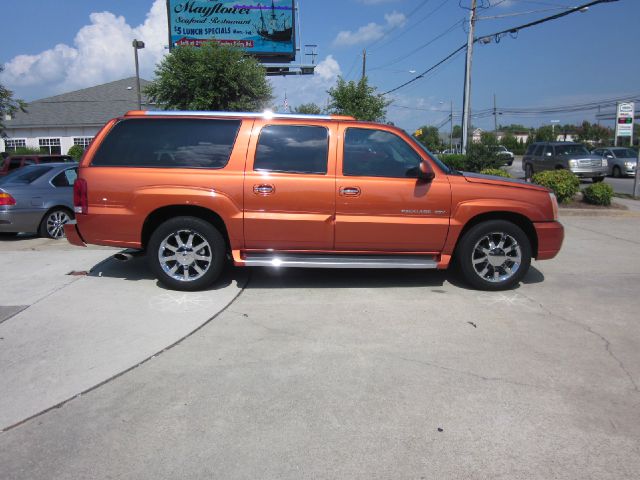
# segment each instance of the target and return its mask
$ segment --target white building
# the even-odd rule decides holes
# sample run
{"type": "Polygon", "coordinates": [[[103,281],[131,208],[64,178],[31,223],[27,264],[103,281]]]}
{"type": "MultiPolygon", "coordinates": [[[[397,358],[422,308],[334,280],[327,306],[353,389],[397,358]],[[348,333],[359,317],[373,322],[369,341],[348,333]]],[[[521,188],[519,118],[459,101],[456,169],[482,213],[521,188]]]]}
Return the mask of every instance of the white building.
{"type": "MultiPolygon", "coordinates": [[[[136,79],[132,77],[105,84],[34,101],[27,104],[26,112],[17,112],[14,116],[5,118],[4,122],[6,138],[0,138],[0,151],[10,152],[21,147],[40,149],[41,153],[66,154],[74,144],[86,147],[98,131],[108,120],[138,108],[137,102],[136,79]]],[[[141,80],[142,88],[150,82],[141,80]]],[[[143,97],[143,109],[146,109],[146,101],[143,97]]]]}

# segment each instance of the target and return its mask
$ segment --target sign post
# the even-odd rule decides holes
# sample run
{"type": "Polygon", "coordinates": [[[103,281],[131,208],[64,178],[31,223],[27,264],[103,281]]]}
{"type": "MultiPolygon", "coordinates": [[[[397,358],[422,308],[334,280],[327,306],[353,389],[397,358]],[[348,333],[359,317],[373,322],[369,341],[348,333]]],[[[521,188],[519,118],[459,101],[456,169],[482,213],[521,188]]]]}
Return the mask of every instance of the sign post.
{"type": "Polygon", "coordinates": [[[633,138],[634,106],[634,102],[620,102],[617,106],[616,124],[615,133],[615,144],[617,147],[617,141],[619,137],[629,137],[631,147],[633,144],[633,138]]]}

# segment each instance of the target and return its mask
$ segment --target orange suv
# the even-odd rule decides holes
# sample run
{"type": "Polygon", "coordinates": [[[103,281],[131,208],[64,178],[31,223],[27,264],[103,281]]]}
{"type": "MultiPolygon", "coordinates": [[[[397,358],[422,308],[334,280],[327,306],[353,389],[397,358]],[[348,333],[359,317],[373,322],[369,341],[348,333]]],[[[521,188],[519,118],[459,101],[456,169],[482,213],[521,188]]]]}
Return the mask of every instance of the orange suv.
{"type": "Polygon", "coordinates": [[[548,189],[520,181],[453,171],[403,130],[387,125],[356,121],[352,117],[247,113],[133,111],[108,123],[98,134],[81,161],[74,192],[76,222],[65,226],[66,236],[73,245],[99,244],[146,251],[152,271],[163,284],[176,290],[206,289],[220,274],[228,255],[236,266],[445,269],[455,260],[467,281],[476,288],[488,290],[506,289],[518,283],[529,269],[531,258],[550,259],[558,253],[565,233],[557,218],[557,202],[548,189]]]}

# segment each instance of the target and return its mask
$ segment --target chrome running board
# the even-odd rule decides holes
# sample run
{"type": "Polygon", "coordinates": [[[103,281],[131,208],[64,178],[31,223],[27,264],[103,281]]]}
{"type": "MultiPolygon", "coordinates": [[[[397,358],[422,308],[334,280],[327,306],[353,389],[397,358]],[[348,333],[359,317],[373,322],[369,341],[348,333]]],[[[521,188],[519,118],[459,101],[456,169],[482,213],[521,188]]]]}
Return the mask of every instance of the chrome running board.
{"type": "Polygon", "coordinates": [[[309,268],[371,268],[380,269],[384,268],[401,269],[437,269],[437,261],[433,256],[401,255],[332,255],[276,253],[250,253],[245,255],[244,262],[246,266],[288,267],[309,268]]]}

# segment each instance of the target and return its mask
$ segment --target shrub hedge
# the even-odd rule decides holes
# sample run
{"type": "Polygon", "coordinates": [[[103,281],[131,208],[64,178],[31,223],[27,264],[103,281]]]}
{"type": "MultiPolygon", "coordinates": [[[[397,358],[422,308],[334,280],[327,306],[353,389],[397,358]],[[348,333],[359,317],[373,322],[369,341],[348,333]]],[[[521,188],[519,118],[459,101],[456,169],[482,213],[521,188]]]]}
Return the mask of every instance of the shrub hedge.
{"type": "Polygon", "coordinates": [[[557,198],[558,202],[564,203],[569,201],[579,192],[579,178],[568,170],[562,169],[557,170],[550,170],[541,172],[534,174],[532,179],[533,183],[549,188],[553,191],[557,198]]]}
{"type": "Polygon", "coordinates": [[[497,176],[508,178],[513,178],[509,173],[504,170],[497,168],[488,168],[480,171],[481,175],[482,174],[497,176]]]}
{"type": "Polygon", "coordinates": [[[597,205],[610,206],[614,192],[612,187],[608,184],[600,182],[589,185],[586,189],[583,190],[583,200],[587,203],[597,205]]]}

